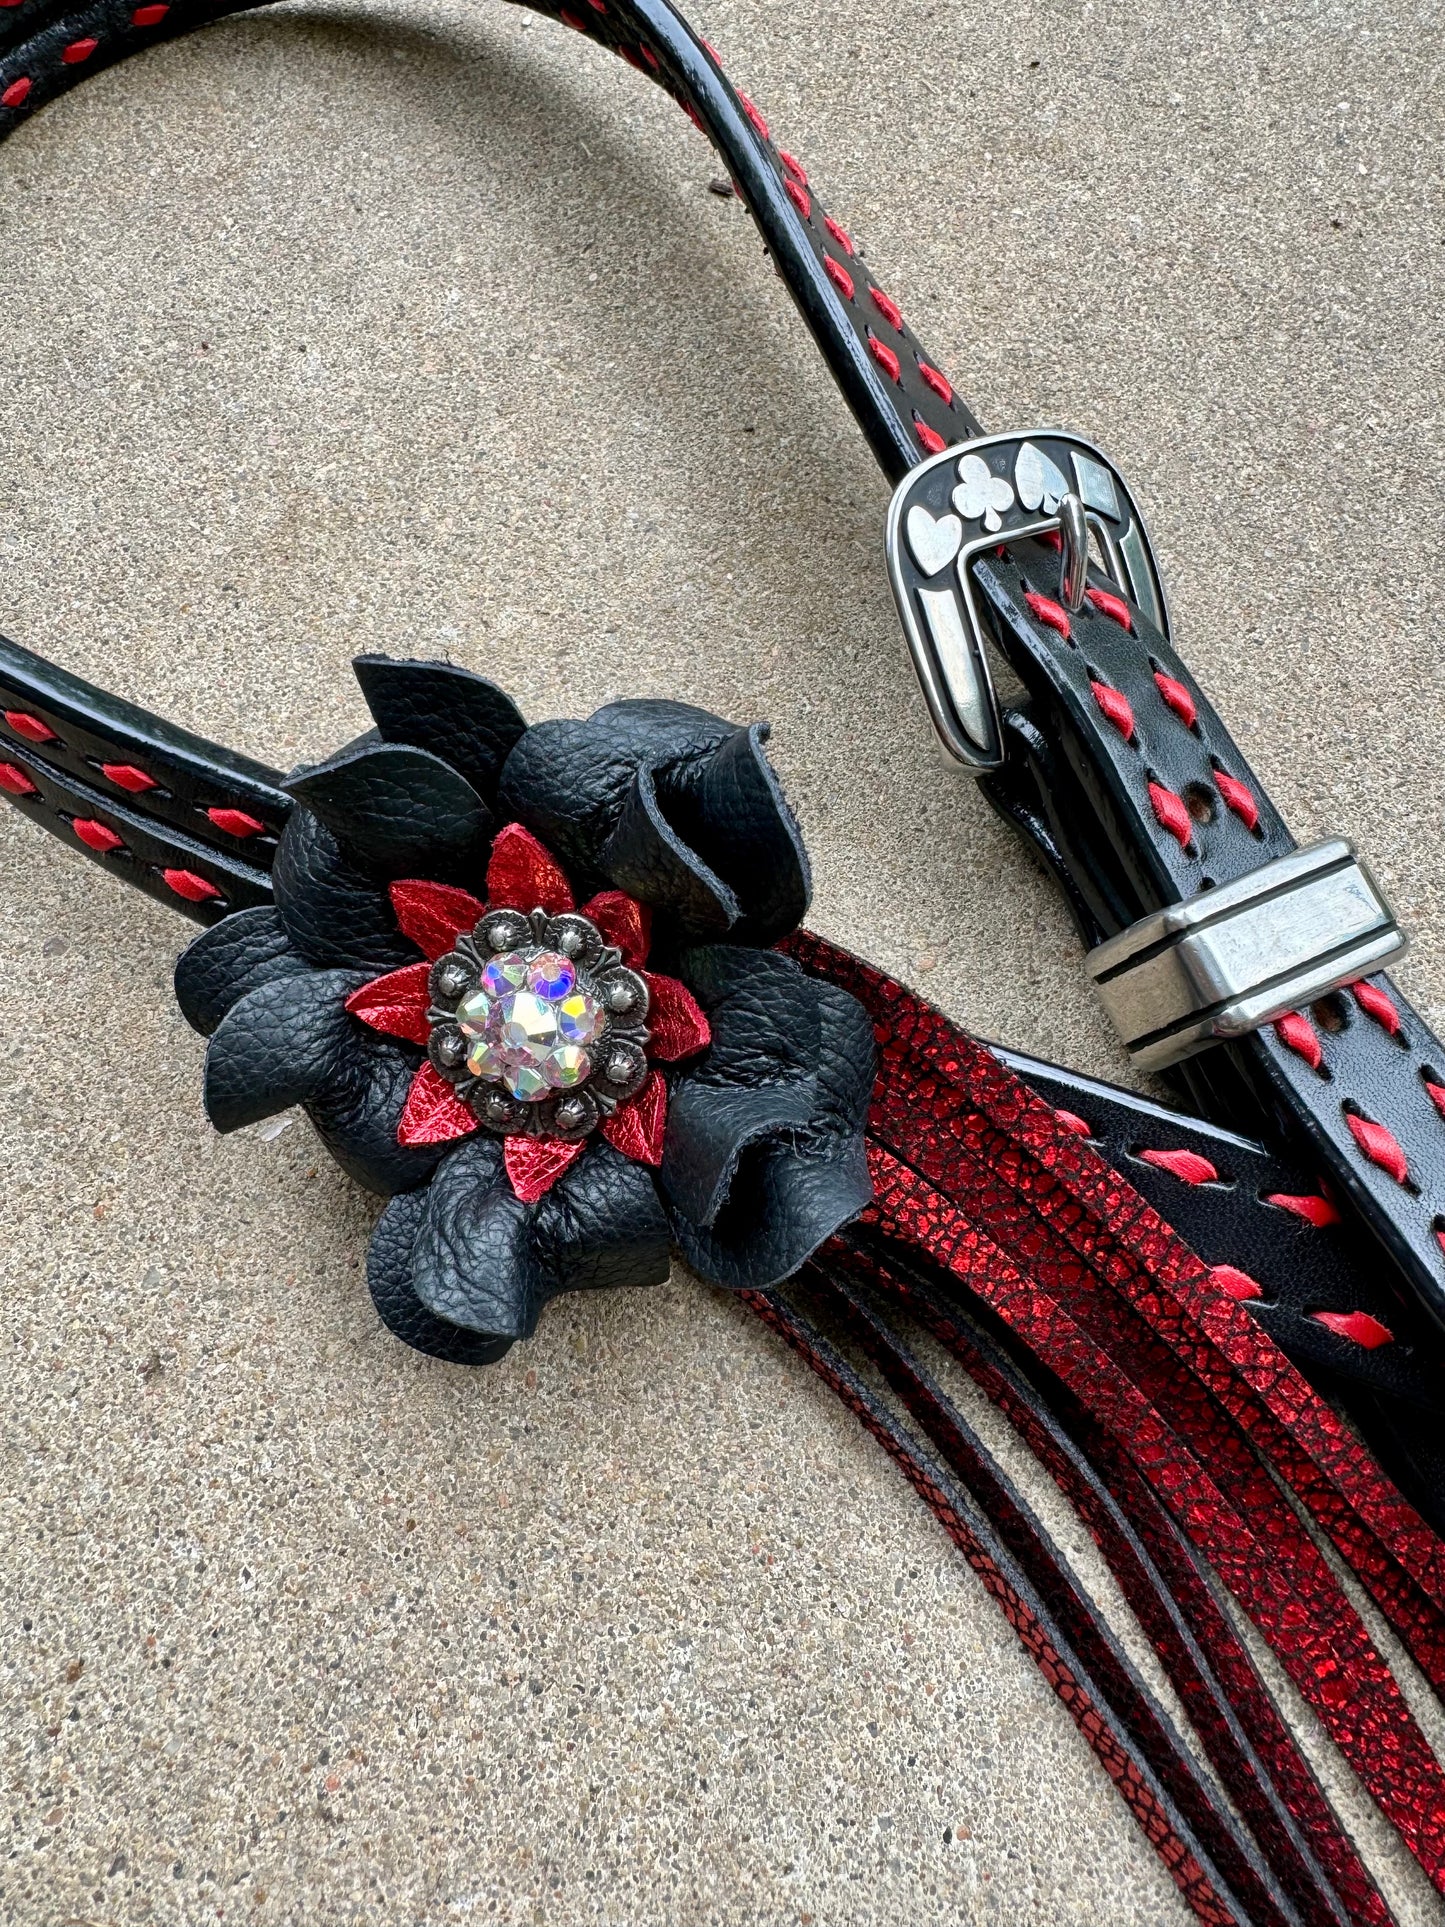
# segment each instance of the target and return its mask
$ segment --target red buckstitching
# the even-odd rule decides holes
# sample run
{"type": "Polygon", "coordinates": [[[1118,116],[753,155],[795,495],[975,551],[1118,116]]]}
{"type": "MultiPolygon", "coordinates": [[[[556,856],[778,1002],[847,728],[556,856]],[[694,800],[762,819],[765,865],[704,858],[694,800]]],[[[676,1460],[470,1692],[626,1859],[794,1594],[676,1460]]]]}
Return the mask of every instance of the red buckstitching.
{"type": "Polygon", "coordinates": [[[206,815],[213,824],[227,834],[243,838],[263,832],[266,825],[248,813],[235,808],[213,807],[207,809],[206,815]]]}
{"type": "Polygon", "coordinates": [[[101,764],[101,772],[109,781],[132,793],[141,793],[158,787],[156,780],[144,771],[131,764],[101,764]]]}
{"type": "Polygon", "coordinates": [[[1323,1055],[1320,1041],[1309,1019],[1300,1012],[1287,1014],[1275,1021],[1273,1028],[1286,1047],[1304,1059],[1312,1069],[1319,1070],[1323,1055]]]}
{"type": "Polygon", "coordinates": [[[1055,1108],[1055,1115],[1062,1126],[1071,1133],[1084,1138],[1091,1138],[1093,1134],[1092,1127],[1082,1117],[1065,1109],[1055,1108]]]}
{"type": "Polygon", "coordinates": [[[855,284],[853,278],[843,266],[832,257],[825,255],[823,259],[824,268],[830,279],[847,300],[852,301],[855,293],[855,284]]]}
{"type": "Polygon", "coordinates": [[[1398,1010],[1387,993],[1367,981],[1362,981],[1350,986],[1352,994],[1365,1012],[1393,1038],[1399,1034],[1402,1021],[1398,1010]]]}
{"type": "Polygon", "coordinates": [[[647,67],[654,73],[660,71],[660,59],[654,51],[648,44],[639,42],[639,50],[647,67]]]}
{"type": "Polygon", "coordinates": [[[8,710],[3,713],[6,722],[14,733],[32,742],[39,743],[58,740],[54,731],[39,718],[30,713],[16,710],[8,710]]]}
{"type": "Polygon", "coordinates": [[[1219,1181],[1219,1170],[1209,1159],[1198,1153],[1185,1149],[1169,1151],[1144,1149],[1138,1153],[1140,1160],[1163,1170],[1192,1185],[1200,1185],[1219,1181]]]}
{"type": "Polygon", "coordinates": [[[1367,1349],[1372,1350],[1393,1342],[1393,1332],[1365,1311],[1356,1311],[1344,1314],[1325,1311],[1318,1311],[1310,1314],[1311,1319],[1334,1333],[1367,1349]]]}
{"type": "Polygon", "coordinates": [[[784,150],[779,150],[778,158],[784,168],[800,187],[807,188],[809,184],[808,175],[800,162],[792,155],[784,150]]]}
{"type": "Polygon", "coordinates": [[[811,213],[811,201],[807,193],[791,177],[785,177],[783,181],[784,188],[789,198],[802,217],[807,220],[811,213]]]}
{"type": "Polygon", "coordinates": [[[32,90],[33,82],[28,76],[22,76],[10,84],[0,95],[0,106],[9,109],[19,108],[25,102],[32,90]]]}
{"type": "Polygon", "coordinates": [[[946,377],[936,368],[920,359],[917,364],[920,377],[929,388],[933,390],[946,405],[952,407],[954,390],[946,377]]]}
{"type": "Polygon", "coordinates": [[[1443,1117],[1445,1117],[1445,1088],[1427,1078],[1422,1078],[1422,1082],[1426,1091],[1432,1102],[1443,1117]]]}
{"type": "Polygon", "coordinates": [[[850,258],[856,256],[856,247],[849,233],[832,216],[824,215],[825,230],[850,258]]]}
{"type": "Polygon", "coordinates": [[[867,342],[870,353],[894,382],[899,382],[901,374],[901,366],[897,354],[888,346],[872,334],[871,329],[867,336],[867,342]]]}
{"type": "Polygon", "coordinates": [[[1235,1302],[1245,1302],[1263,1297],[1263,1287],[1251,1276],[1238,1268],[1225,1264],[1211,1266],[1210,1277],[1235,1302]]]}
{"type": "Polygon", "coordinates": [[[904,326],[902,312],[897,303],[875,286],[870,285],[869,292],[874,305],[894,329],[901,332],[904,326]]]}
{"type": "Polygon", "coordinates": [[[1161,671],[1154,671],[1154,680],[1165,703],[1188,729],[1194,728],[1197,718],[1197,708],[1191,693],[1185,685],[1161,671]]]}
{"type": "Polygon", "coordinates": [[[1331,1200],[1319,1194],[1277,1194],[1264,1195],[1262,1203],[1290,1212],[1318,1228],[1323,1228],[1340,1222],[1340,1213],[1331,1200]]]}
{"type": "Polygon", "coordinates": [[[1347,1125],[1360,1149],[1369,1160],[1385,1171],[1400,1185],[1406,1185],[1409,1176],[1407,1158],[1398,1141],[1387,1127],[1352,1111],[1346,1111],[1345,1118],[1347,1125]]]}
{"type": "Polygon", "coordinates": [[[99,43],[95,37],[87,37],[76,40],[65,47],[61,54],[62,64],[71,65],[80,64],[89,59],[96,49],[99,43]]]}
{"type": "Polygon", "coordinates": [[[1111,686],[1091,678],[1090,685],[1097,704],[1103,714],[1127,742],[1132,740],[1135,730],[1135,721],[1132,708],[1123,692],[1111,686]]]}
{"type": "MultiPolygon", "coordinates": [[[[1115,621],[1127,631],[1132,632],[1132,617],[1126,603],[1120,598],[1107,591],[1091,586],[1085,589],[1086,598],[1100,613],[1115,621]]],[[[1050,531],[1057,539],[1058,531],[1050,531]]]]}
{"type": "Polygon", "coordinates": [[[1151,779],[1148,784],[1148,792],[1153,811],[1160,825],[1175,837],[1184,851],[1189,851],[1192,843],[1192,822],[1182,797],[1151,779]]]}
{"type": "Polygon", "coordinates": [[[1034,591],[1025,591],[1025,601],[1030,611],[1039,622],[1053,629],[1067,640],[1071,634],[1071,624],[1067,612],[1056,602],[1034,591]]]}
{"type": "Polygon", "coordinates": [[[186,900],[196,902],[218,899],[222,896],[221,891],[208,881],[190,870],[166,868],[160,871],[163,880],[171,891],[186,900]]]}
{"type": "Polygon", "coordinates": [[[1245,824],[1251,832],[1257,825],[1259,813],[1257,801],[1247,786],[1220,769],[1215,769],[1214,774],[1215,784],[1227,805],[1245,824]]]}
{"type": "Polygon", "coordinates": [[[153,4],[139,7],[132,13],[132,26],[139,28],[145,28],[157,25],[166,17],[170,10],[169,4],[153,4]]]}
{"type": "Polygon", "coordinates": [[[913,418],[914,427],[917,438],[928,453],[934,455],[941,453],[947,445],[943,436],[938,433],[915,412],[913,418]]]}
{"type": "Polygon", "coordinates": [[[98,853],[107,854],[124,847],[124,839],[108,826],[96,819],[74,818],[71,827],[77,838],[90,849],[98,853]]]}
{"type": "Polygon", "coordinates": [[[735,90],[743,111],[754,128],[764,140],[771,140],[770,131],[768,123],[749,97],[740,90],[735,90]]]}
{"type": "Polygon", "coordinates": [[[0,762],[0,789],[5,790],[8,794],[19,797],[38,793],[37,787],[26,772],[18,766],[7,762],[0,762]]]}

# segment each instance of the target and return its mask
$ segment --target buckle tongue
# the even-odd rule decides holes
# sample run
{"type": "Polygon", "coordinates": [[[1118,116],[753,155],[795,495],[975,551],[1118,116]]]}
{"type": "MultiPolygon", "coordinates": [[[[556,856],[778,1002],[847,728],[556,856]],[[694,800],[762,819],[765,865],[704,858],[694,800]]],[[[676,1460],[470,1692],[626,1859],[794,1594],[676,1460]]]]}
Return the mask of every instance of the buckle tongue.
{"type": "Polygon", "coordinates": [[[1167,639],[1169,626],[1164,592],[1142,517],[1119,472],[1092,443],[1059,430],[1046,429],[1024,434],[994,435],[955,445],[923,462],[902,480],[890,503],[885,540],[889,575],[909,646],[933,724],[947,756],[981,776],[1003,763],[1002,729],[984,648],[984,631],[970,578],[973,558],[1005,544],[1059,530],[1061,545],[1060,598],[1073,610],[1081,609],[1087,589],[1090,535],[1096,540],[1105,573],[1167,639]]]}

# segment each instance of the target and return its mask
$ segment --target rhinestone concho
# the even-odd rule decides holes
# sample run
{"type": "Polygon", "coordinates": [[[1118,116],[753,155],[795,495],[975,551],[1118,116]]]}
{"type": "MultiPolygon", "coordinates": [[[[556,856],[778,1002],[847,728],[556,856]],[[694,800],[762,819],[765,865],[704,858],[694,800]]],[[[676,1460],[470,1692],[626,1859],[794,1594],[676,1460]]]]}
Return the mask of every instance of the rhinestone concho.
{"type": "Polygon", "coordinates": [[[502,1135],[526,1134],[574,1139],[587,1136],[601,1118],[638,1089],[646,1075],[648,987],[590,920],[580,913],[490,911],[432,970],[429,1054],[439,1072],[457,1087],[483,1124],[502,1135]]]}

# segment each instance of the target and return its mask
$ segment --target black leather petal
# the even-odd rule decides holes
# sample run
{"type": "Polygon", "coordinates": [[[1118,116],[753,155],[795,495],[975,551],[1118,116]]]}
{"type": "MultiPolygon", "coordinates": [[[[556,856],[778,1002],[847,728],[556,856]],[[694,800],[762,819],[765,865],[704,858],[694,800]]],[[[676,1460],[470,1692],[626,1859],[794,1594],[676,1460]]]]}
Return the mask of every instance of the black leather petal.
{"type": "Polygon", "coordinates": [[[736,731],[712,750],[670,767],[656,780],[661,811],[677,836],[702,862],[730,884],[740,911],[730,934],[736,941],[769,945],[798,926],[805,915],[812,895],[810,866],[798,826],[763,750],[770,726],[760,723],[736,731]]]}
{"type": "Polygon", "coordinates": [[[423,1184],[451,1145],[401,1145],[395,1135],[415,1072],[425,1055],[419,1048],[377,1034],[349,1018],[354,1033],[352,1045],[344,1054],[341,1074],[303,1104],[308,1116],[336,1162],[362,1186],[387,1197],[423,1184]]]}
{"type": "Polygon", "coordinates": [[[535,725],[521,738],[504,767],[497,805],[502,821],[518,820],[534,832],[574,875],[574,882],[586,893],[612,882],[601,863],[601,851],[615,830],[639,770],[654,771],[725,740],[733,726],[691,705],[651,698],[607,705],[587,721],[555,720],[535,725]]]}
{"type": "Polygon", "coordinates": [[[735,1171],[727,1200],[710,1226],[701,1226],[677,1209],[670,1212],[674,1239],[683,1256],[702,1277],[731,1289],[766,1289],[793,1274],[824,1241],[867,1206],[872,1195],[862,1131],[873,1079],[874,1047],[871,1024],[859,1003],[833,985],[818,983],[822,1032],[815,1108],[806,1129],[788,1136],[759,1141],[744,1153],[735,1171]]]}
{"type": "Polygon", "coordinates": [[[697,1225],[711,1224],[723,1206],[738,1163],[746,1149],[761,1139],[795,1135],[808,1127],[817,1110],[821,1031],[818,985],[790,960],[776,953],[717,944],[683,953],[678,971],[708,1015],[713,1042],[701,1059],[672,1076],[660,1179],[670,1206],[697,1225]]]}
{"type": "Polygon", "coordinates": [[[385,741],[413,745],[444,759],[489,803],[495,799],[502,767],[527,725],[512,701],[495,684],[464,668],[446,662],[401,660],[372,653],[357,657],[352,664],[368,707],[385,741]]]}
{"type": "Polygon", "coordinates": [[[264,984],[239,1000],[224,1017],[212,1037],[206,1055],[203,1093],[206,1112],[217,1131],[229,1132],[320,1094],[344,1081],[350,1060],[360,1051],[360,1028],[344,1009],[345,997],[367,979],[364,973],[321,970],[264,984]]]}
{"type": "Polygon", "coordinates": [[[621,1157],[605,1143],[594,1143],[539,1202],[528,1206],[517,1200],[505,1175],[501,1145],[493,1138],[466,1144],[445,1160],[429,1188],[427,1213],[412,1250],[412,1288],[424,1307],[442,1320],[497,1338],[514,1339],[530,1335],[544,1302],[563,1290],[660,1283],[668,1274],[668,1224],[648,1170],[621,1157]]]}
{"type": "Polygon", "coordinates": [[[405,744],[365,742],[348,746],[323,762],[285,778],[283,786],[331,830],[351,860],[369,874],[390,879],[418,874],[441,879],[468,867],[474,880],[483,873],[487,845],[494,821],[488,806],[470,783],[438,755],[405,744]]]}
{"type": "Polygon", "coordinates": [[[465,1365],[482,1365],[495,1362],[510,1349],[510,1339],[487,1337],[439,1318],[421,1303],[412,1287],[412,1253],[418,1232],[425,1219],[429,1201],[427,1192],[411,1192],[393,1199],[379,1219],[372,1236],[367,1263],[368,1286],[381,1320],[395,1336],[414,1348],[445,1361],[465,1365]]]}
{"type": "Polygon", "coordinates": [[[658,803],[653,772],[643,768],[634,776],[615,827],[599,855],[599,867],[611,884],[641,902],[668,913],[682,939],[696,941],[724,935],[736,924],[741,910],[735,894],[687,845],[667,821],[658,803]]]}
{"type": "Polygon", "coordinates": [[[343,855],[335,837],[308,809],[297,808],[291,815],[279,841],[272,874],[277,911],[294,947],[315,966],[365,969],[373,976],[418,960],[418,949],[398,930],[385,885],[366,875],[343,855]]]}
{"type": "Polygon", "coordinates": [[[309,963],[291,944],[278,914],[273,907],[259,907],[231,914],[196,938],[178,958],[173,979],[177,999],[188,1022],[203,1035],[211,1034],[235,1002],[264,983],[309,971],[309,963]]]}

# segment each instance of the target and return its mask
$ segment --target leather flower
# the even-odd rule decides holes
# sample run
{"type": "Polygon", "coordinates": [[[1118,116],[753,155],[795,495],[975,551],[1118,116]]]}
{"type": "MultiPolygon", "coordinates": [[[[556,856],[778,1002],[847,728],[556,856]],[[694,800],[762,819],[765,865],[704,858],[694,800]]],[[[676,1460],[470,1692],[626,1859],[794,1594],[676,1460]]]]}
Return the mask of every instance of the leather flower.
{"type": "Polygon", "coordinates": [[[377,729],[285,783],[296,802],[275,854],[275,907],[235,913],[204,933],[179,959],[175,988],[187,1020],[208,1036],[204,1106],[223,1133],[299,1103],[340,1165],[390,1201],[373,1234],[367,1273],[379,1314],[407,1342],[454,1362],[489,1362],[533,1329],[544,1302],[563,1290],[661,1282],[674,1249],[706,1279],[737,1290],[778,1284],[869,1200],[862,1132],[875,1064],[871,1025],[858,1003],[772,948],[805,914],[811,883],[798,830],[764,754],[765,727],[740,728],[685,704],[655,700],[612,703],[587,720],[526,725],[510,700],[489,681],[452,665],[367,656],[354,664],[377,729]]]}

